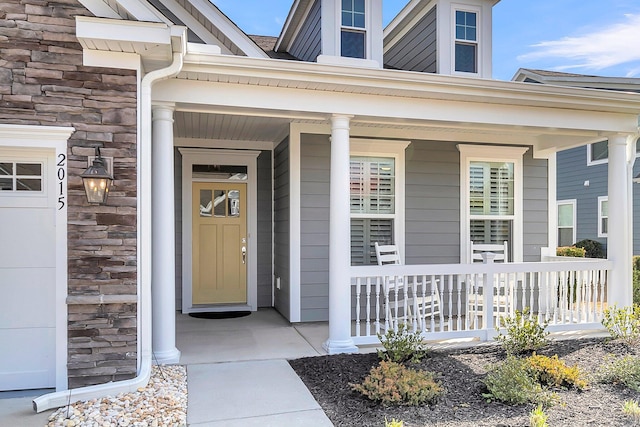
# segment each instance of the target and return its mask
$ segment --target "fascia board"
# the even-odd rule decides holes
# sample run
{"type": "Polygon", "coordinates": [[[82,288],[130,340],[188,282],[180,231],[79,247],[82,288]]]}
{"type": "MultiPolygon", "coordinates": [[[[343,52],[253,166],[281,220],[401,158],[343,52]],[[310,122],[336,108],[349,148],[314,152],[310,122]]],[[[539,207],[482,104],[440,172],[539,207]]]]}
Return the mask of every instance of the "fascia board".
{"type": "Polygon", "coordinates": [[[278,52],[282,51],[289,52],[291,45],[299,33],[302,26],[306,20],[315,1],[323,1],[321,0],[296,0],[290,10],[284,25],[274,47],[274,51],[278,52]]]}
{"type": "Polygon", "coordinates": [[[124,9],[133,17],[139,21],[152,22],[166,22],[166,18],[163,15],[147,2],[143,0],[117,0],[118,4],[124,9]]]}
{"type": "Polygon", "coordinates": [[[198,11],[225,35],[243,52],[249,57],[268,58],[268,55],[252,40],[230,20],[208,1],[204,0],[188,0],[194,7],[198,11]]]}
{"type": "Polygon", "coordinates": [[[171,28],[164,23],[129,21],[92,17],[76,16],[76,35],[82,44],[83,39],[92,40],[100,40],[131,43],[133,44],[162,45],[171,46],[171,28]]]}
{"type": "Polygon", "coordinates": [[[102,0],[79,0],[79,2],[93,14],[97,17],[117,19],[125,18],[121,16],[106,3],[102,0]]]}
{"type": "Polygon", "coordinates": [[[393,70],[346,67],[304,62],[215,55],[189,54],[185,57],[184,72],[197,72],[249,77],[253,80],[294,81],[338,87],[342,90],[347,88],[355,93],[380,94],[387,94],[391,91],[415,97],[527,106],[565,108],[589,111],[602,111],[639,114],[640,108],[640,97],[636,94],[620,92],[557,86],[535,85],[504,81],[393,70]]]}

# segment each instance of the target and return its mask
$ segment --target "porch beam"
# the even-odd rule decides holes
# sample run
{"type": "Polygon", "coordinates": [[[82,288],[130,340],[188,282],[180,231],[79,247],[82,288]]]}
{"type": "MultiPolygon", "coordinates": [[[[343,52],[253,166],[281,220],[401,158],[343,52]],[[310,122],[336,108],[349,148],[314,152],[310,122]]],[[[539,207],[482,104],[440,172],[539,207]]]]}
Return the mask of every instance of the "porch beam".
{"type": "Polygon", "coordinates": [[[179,363],[180,353],[175,344],[175,247],[174,168],[173,122],[174,106],[163,104],[152,106],[152,255],[152,347],[156,363],[161,364],[179,363]]]}
{"type": "Polygon", "coordinates": [[[628,190],[632,177],[627,166],[627,144],[636,140],[624,134],[617,134],[608,137],[608,225],[607,250],[608,258],[613,264],[608,281],[608,300],[609,306],[615,304],[619,307],[631,305],[632,301],[632,244],[631,223],[628,219],[632,216],[632,205],[628,190]]]}
{"type": "Polygon", "coordinates": [[[349,185],[350,153],[350,130],[349,125],[351,116],[334,114],[331,119],[331,154],[330,177],[330,218],[329,251],[329,338],[323,345],[324,349],[330,354],[358,352],[351,336],[351,304],[350,263],[350,189],[349,185]]]}

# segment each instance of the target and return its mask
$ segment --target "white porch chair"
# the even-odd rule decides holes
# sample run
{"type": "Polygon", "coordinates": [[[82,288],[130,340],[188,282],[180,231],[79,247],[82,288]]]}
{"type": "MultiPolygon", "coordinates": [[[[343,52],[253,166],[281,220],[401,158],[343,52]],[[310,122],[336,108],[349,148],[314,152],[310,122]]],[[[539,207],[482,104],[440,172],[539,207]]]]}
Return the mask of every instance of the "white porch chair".
{"type": "MultiPolygon", "coordinates": [[[[507,315],[513,314],[515,308],[514,301],[514,284],[504,277],[499,277],[494,281],[493,312],[494,316],[507,315]]],[[[483,253],[491,253],[494,255],[493,262],[502,263],[509,262],[508,242],[505,241],[501,244],[495,244],[475,243],[470,240],[468,260],[472,263],[480,263],[484,262],[483,253]]],[[[484,302],[483,277],[478,275],[477,280],[471,280],[467,285],[467,320],[469,325],[472,325],[477,317],[482,317],[484,312],[484,302]]]]}
{"type": "MultiPolygon", "coordinates": [[[[405,281],[405,277],[399,277],[393,276],[384,281],[385,287],[384,291],[385,297],[385,315],[390,327],[395,329],[399,323],[408,323],[410,326],[414,320],[414,315],[412,311],[415,307],[415,319],[420,330],[425,330],[426,326],[425,319],[438,315],[440,315],[441,307],[439,292],[437,288],[427,295],[421,296],[419,294],[422,290],[422,283],[416,283],[416,291],[419,295],[413,295],[413,287],[411,283],[405,281]],[[407,298],[405,301],[405,286],[407,286],[407,298]]],[[[374,244],[378,265],[402,265],[401,259],[397,245],[380,245],[376,241],[374,244]]],[[[431,281],[425,281],[424,286],[431,286],[431,281]]]]}

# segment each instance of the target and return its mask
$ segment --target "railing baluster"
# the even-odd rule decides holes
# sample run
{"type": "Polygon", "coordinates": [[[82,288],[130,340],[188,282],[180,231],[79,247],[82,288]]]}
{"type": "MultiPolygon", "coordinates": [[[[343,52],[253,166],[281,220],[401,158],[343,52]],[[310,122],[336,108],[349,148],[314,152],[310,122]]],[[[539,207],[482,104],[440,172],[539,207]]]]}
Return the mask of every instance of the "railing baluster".
{"type": "Polygon", "coordinates": [[[376,335],[380,333],[380,295],[381,281],[381,277],[377,275],[376,280],[376,292],[375,299],[376,297],[375,310],[376,317],[375,324],[375,329],[376,335]]]}
{"type": "Polygon", "coordinates": [[[357,278],[356,279],[356,295],[355,318],[355,329],[356,337],[359,337],[361,335],[360,328],[360,305],[361,283],[361,278],[359,277],[357,278]]]}
{"type": "Polygon", "coordinates": [[[371,277],[367,277],[366,280],[366,336],[371,336],[371,277]]]}

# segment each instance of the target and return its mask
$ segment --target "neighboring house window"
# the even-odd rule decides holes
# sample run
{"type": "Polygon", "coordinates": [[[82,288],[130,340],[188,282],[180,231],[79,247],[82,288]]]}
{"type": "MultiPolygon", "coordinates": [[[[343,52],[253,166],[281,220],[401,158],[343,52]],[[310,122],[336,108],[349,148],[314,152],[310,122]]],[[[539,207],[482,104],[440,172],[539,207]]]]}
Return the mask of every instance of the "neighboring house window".
{"type": "Polygon", "coordinates": [[[598,199],[598,237],[607,237],[608,233],[608,196],[599,196],[598,199]]]}
{"type": "Polygon", "coordinates": [[[558,217],[557,222],[557,246],[572,246],[576,241],[576,199],[571,200],[557,201],[557,213],[558,217]]]}
{"type": "Polygon", "coordinates": [[[342,0],[341,17],[341,56],[346,57],[359,58],[364,59],[366,50],[365,0],[342,0]]]}
{"type": "Polygon", "coordinates": [[[478,73],[478,39],[477,28],[478,14],[474,12],[455,10],[455,71],[459,72],[478,73]]]}
{"type": "MultiPolygon", "coordinates": [[[[607,163],[608,161],[608,142],[609,141],[605,140],[594,143],[587,145],[587,164],[591,165],[607,163]]],[[[640,155],[640,139],[636,143],[636,157],[640,155]]]]}
{"type": "Polygon", "coordinates": [[[376,258],[374,248],[374,241],[383,244],[392,244],[394,240],[395,204],[395,158],[351,156],[350,165],[351,223],[351,265],[365,265],[376,264],[376,258]]]}
{"type": "Polygon", "coordinates": [[[461,155],[461,259],[467,262],[469,242],[499,244],[506,240],[509,245],[509,260],[521,261],[522,255],[522,156],[528,148],[522,147],[499,147],[458,145],[461,155]]]}

